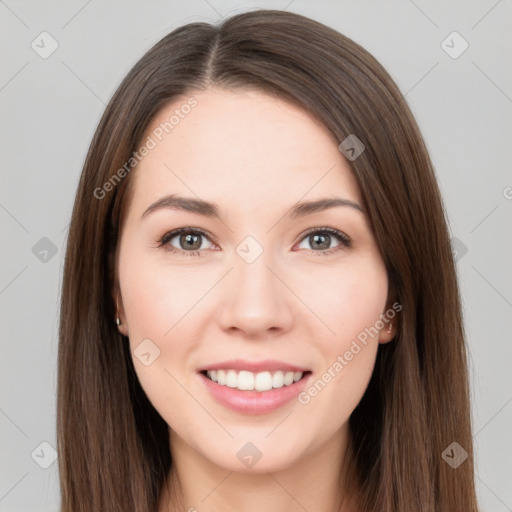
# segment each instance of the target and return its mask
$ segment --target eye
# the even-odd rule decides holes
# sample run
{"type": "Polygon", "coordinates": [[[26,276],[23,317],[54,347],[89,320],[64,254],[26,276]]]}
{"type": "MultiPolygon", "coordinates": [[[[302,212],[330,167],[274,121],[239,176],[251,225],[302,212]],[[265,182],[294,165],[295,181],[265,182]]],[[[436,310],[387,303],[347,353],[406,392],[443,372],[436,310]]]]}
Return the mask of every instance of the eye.
{"type": "Polygon", "coordinates": [[[311,248],[310,250],[319,255],[328,255],[351,246],[351,240],[348,236],[341,232],[332,228],[325,227],[323,228],[314,228],[306,233],[301,240],[304,242],[308,242],[311,248]],[[332,248],[330,246],[333,239],[339,243],[332,248]]]}
{"type": "MultiPolygon", "coordinates": [[[[200,229],[187,227],[188,228],[181,228],[165,233],[159,241],[158,247],[164,247],[171,252],[186,256],[201,256],[201,251],[207,248],[203,244],[204,239],[211,241],[210,237],[207,233],[200,229]]],[[[308,242],[311,248],[310,250],[313,254],[324,255],[328,255],[351,246],[351,240],[348,236],[341,232],[332,228],[325,227],[310,229],[301,239],[301,243],[308,242]],[[337,246],[331,247],[333,240],[337,242],[337,246]]]]}
{"type": "Polygon", "coordinates": [[[181,228],[165,233],[161,239],[160,239],[158,247],[164,247],[172,252],[181,254],[185,256],[199,256],[202,254],[199,252],[207,248],[203,246],[203,238],[211,241],[209,236],[204,231],[193,228],[181,228]],[[174,243],[178,245],[178,247],[172,244],[173,239],[178,239],[174,243]]]}

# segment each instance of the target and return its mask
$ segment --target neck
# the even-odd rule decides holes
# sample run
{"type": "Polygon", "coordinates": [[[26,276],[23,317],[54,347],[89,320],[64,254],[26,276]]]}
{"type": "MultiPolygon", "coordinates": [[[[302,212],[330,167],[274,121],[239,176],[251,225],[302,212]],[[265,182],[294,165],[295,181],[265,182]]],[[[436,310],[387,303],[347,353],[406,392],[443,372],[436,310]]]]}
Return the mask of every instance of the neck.
{"type": "Polygon", "coordinates": [[[259,512],[263,509],[272,512],[303,512],[308,509],[317,512],[356,512],[355,503],[355,489],[349,489],[347,477],[350,465],[346,455],[350,437],[348,424],[321,447],[297,460],[292,466],[276,471],[252,473],[230,471],[216,465],[178,437],[174,432],[170,431],[171,452],[173,456],[173,466],[160,500],[159,512],[189,511],[214,512],[229,510],[244,510],[244,512],[259,512]],[[174,494],[169,489],[175,489],[174,494]]]}

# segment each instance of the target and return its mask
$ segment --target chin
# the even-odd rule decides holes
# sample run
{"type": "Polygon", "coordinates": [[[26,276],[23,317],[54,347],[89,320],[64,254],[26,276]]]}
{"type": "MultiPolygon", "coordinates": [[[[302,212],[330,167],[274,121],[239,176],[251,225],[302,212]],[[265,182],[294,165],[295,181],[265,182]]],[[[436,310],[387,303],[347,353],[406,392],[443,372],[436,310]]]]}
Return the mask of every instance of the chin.
{"type": "Polygon", "coordinates": [[[207,453],[203,452],[212,463],[229,471],[245,474],[265,474],[269,472],[273,473],[288,469],[298,463],[297,455],[300,448],[291,446],[278,446],[271,442],[267,438],[267,443],[255,441],[252,443],[249,441],[245,442],[233,441],[233,448],[222,446],[219,452],[211,453],[207,453]],[[233,454],[231,457],[229,453],[233,454]]]}

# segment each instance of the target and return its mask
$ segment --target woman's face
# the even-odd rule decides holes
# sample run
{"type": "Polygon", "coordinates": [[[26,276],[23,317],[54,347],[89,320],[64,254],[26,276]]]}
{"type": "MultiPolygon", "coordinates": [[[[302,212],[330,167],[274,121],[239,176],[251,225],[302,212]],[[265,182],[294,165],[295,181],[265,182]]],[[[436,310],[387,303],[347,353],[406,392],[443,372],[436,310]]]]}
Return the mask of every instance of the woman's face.
{"type": "Polygon", "coordinates": [[[121,321],[130,343],[135,368],[146,395],[171,429],[171,449],[192,452],[195,457],[232,471],[273,471],[286,468],[327,447],[336,448],[347,431],[349,417],[363,395],[372,373],[378,345],[393,337],[379,320],[387,310],[388,277],[367,218],[358,185],[336,141],[323,126],[294,105],[258,92],[209,89],[194,94],[194,108],[181,108],[189,98],[183,98],[164,108],[153,121],[143,140],[149,149],[133,174],[131,195],[122,231],[118,263],[121,321]],[[297,205],[326,199],[347,201],[327,208],[297,205]],[[204,375],[207,368],[218,368],[210,377],[204,375]],[[177,108],[171,130],[168,121],[177,108]],[[215,204],[215,208],[201,205],[202,201],[215,204]]]}

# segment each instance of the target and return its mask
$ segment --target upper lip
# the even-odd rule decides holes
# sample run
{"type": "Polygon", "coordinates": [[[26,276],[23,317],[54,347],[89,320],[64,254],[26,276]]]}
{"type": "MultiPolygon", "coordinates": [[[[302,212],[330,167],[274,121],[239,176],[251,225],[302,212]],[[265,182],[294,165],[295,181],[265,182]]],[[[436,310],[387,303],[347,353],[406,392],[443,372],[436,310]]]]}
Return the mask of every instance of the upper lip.
{"type": "Polygon", "coordinates": [[[303,372],[310,371],[306,368],[276,360],[271,360],[251,361],[239,359],[234,359],[211,364],[198,369],[199,372],[222,369],[232,369],[240,371],[243,370],[255,373],[266,371],[277,371],[281,370],[284,371],[303,372]]]}

